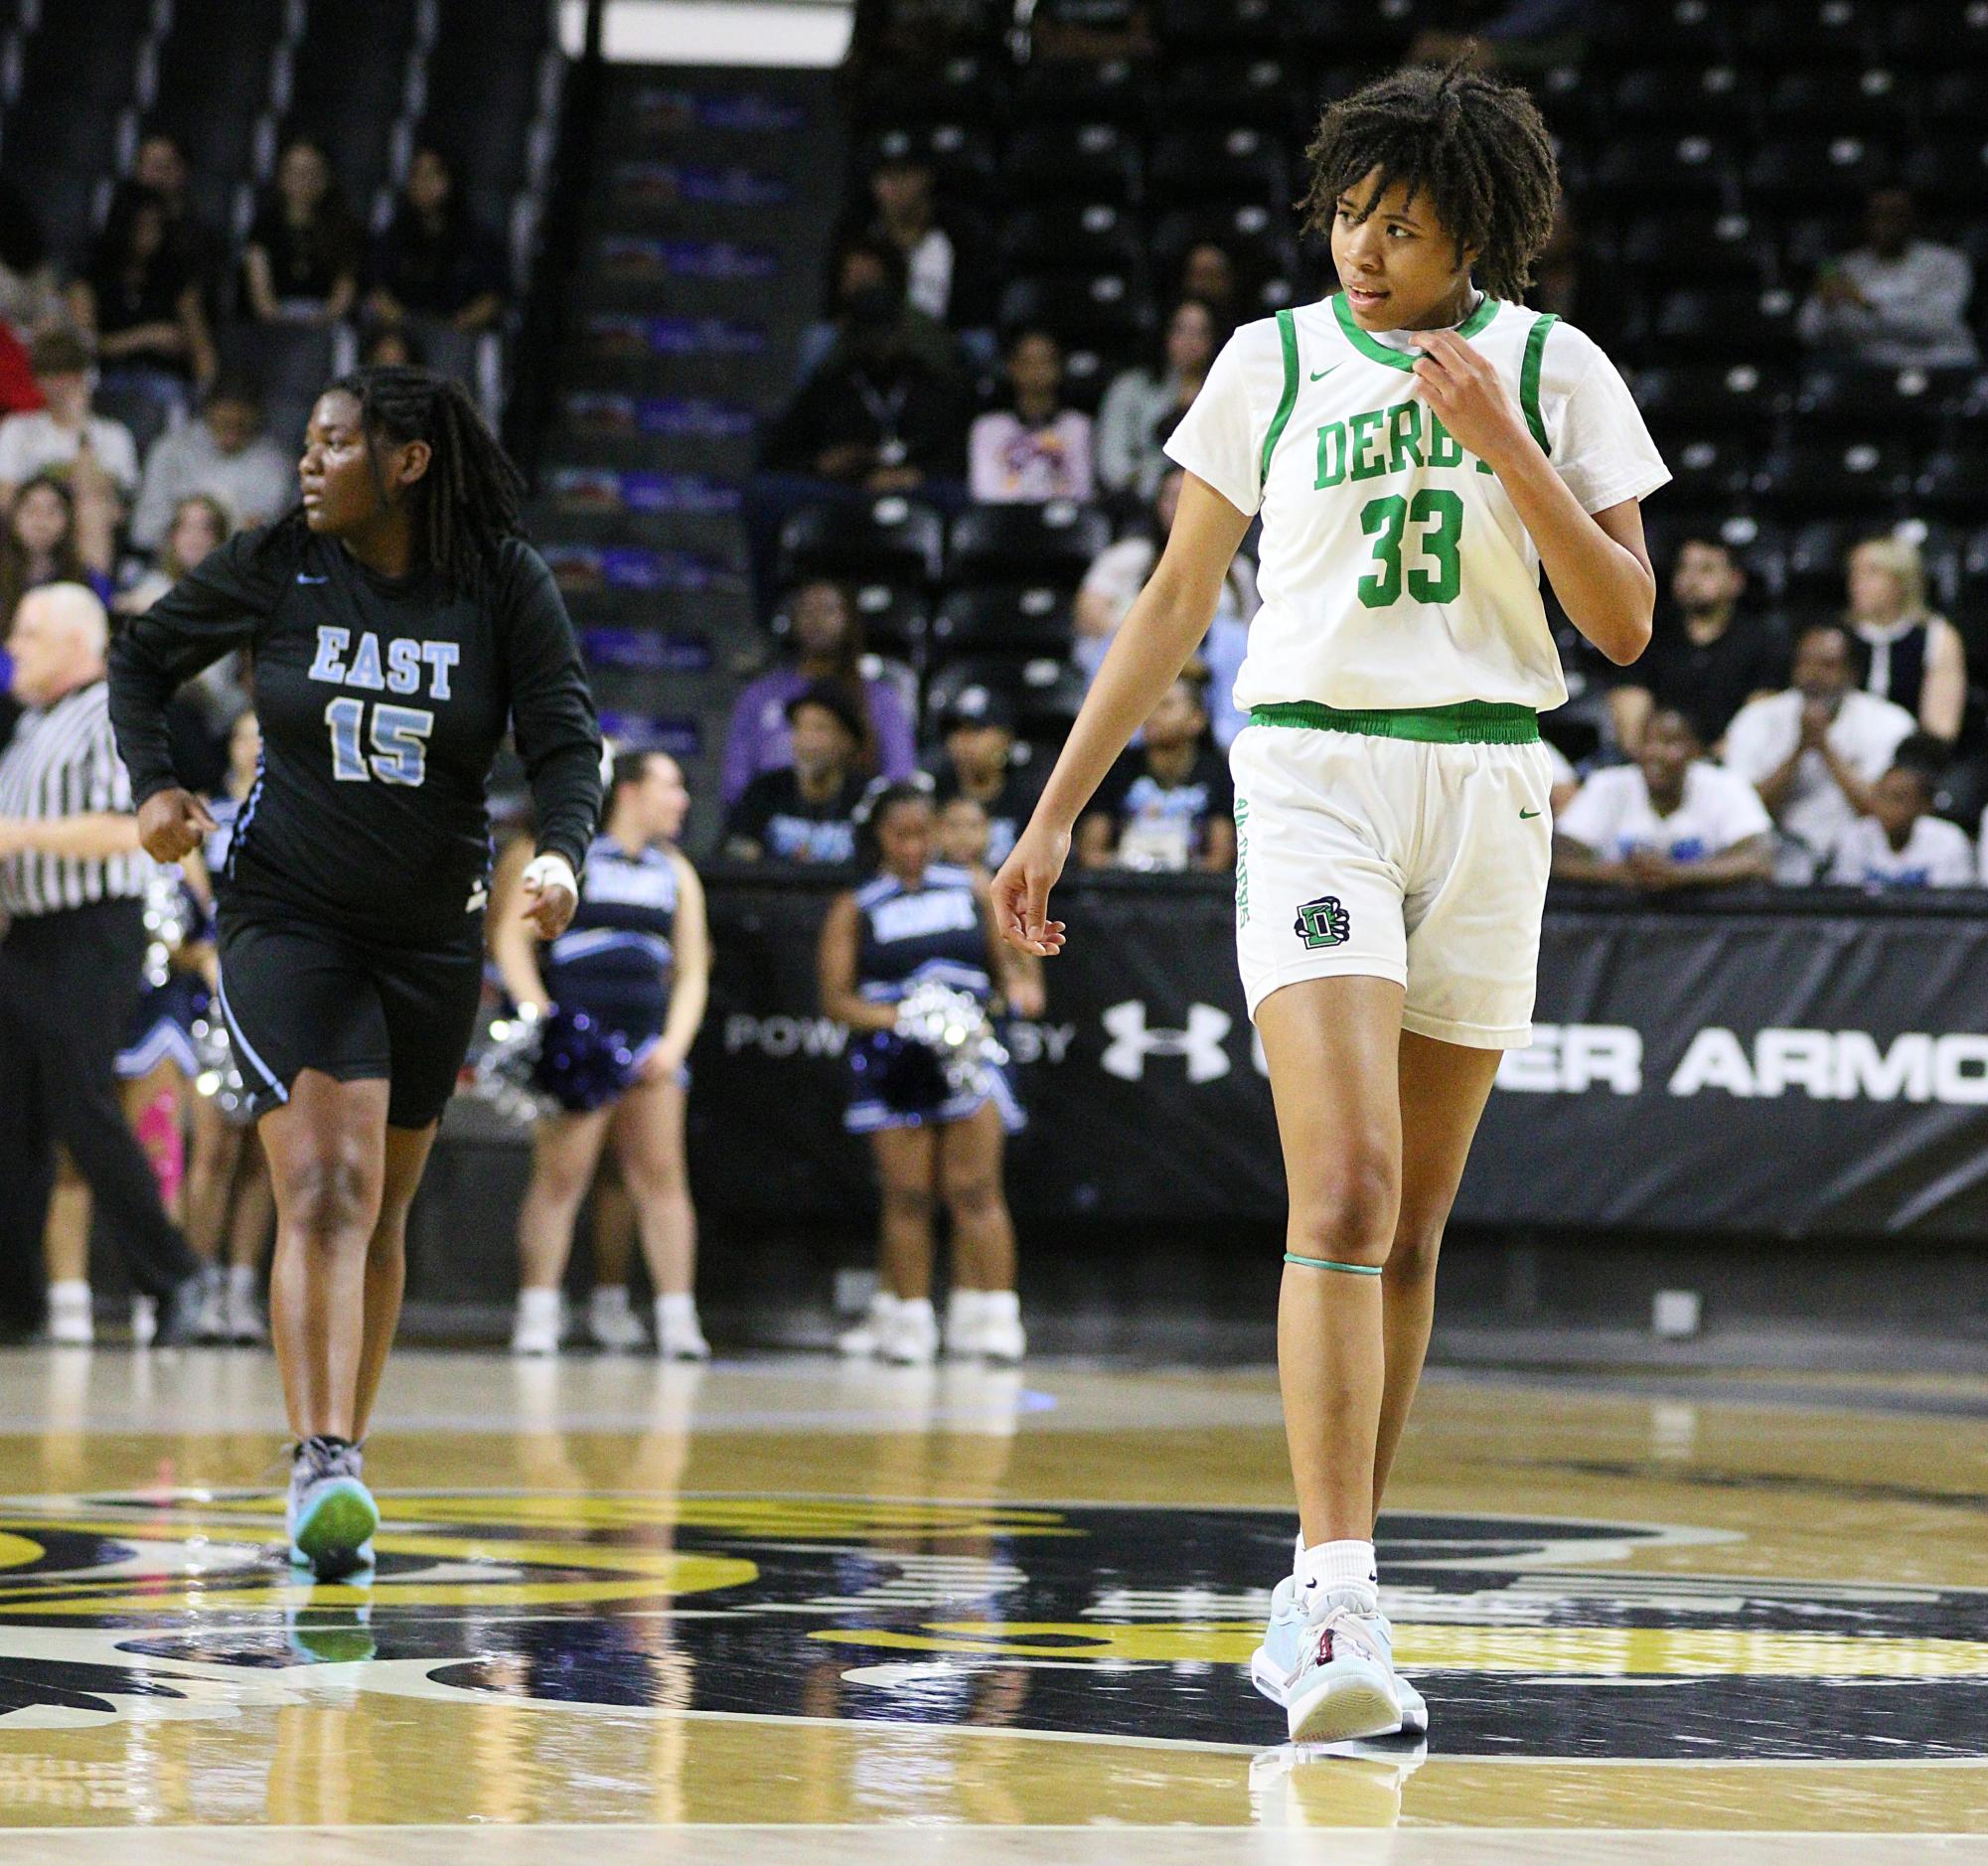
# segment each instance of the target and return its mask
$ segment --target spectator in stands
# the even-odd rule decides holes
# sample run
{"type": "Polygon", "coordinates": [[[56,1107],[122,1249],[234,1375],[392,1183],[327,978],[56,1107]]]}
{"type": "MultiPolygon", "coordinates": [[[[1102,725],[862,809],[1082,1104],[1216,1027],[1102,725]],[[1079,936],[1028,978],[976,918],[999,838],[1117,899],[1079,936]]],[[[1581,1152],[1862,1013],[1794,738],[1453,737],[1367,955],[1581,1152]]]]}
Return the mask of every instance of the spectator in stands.
{"type": "Polygon", "coordinates": [[[368,316],[381,326],[410,324],[471,339],[498,326],[504,313],[505,266],[500,242],[474,220],[448,159],[430,146],[415,150],[390,224],[374,243],[369,267],[368,316]]]}
{"type": "Polygon", "coordinates": [[[967,411],[961,381],[951,371],[938,369],[907,336],[903,301],[885,284],[862,287],[845,305],[845,330],[836,349],[781,415],[767,441],[764,465],[775,471],[809,475],[836,486],[876,494],[924,489],[957,504],[964,488],[967,411]]]}
{"type": "Polygon", "coordinates": [[[359,353],[361,365],[365,367],[426,367],[428,359],[424,349],[404,326],[371,326],[362,330],[359,353]]]}
{"type": "Polygon", "coordinates": [[[1197,300],[1209,306],[1220,325],[1231,327],[1240,320],[1242,308],[1238,267],[1230,252],[1215,240],[1201,240],[1189,247],[1183,256],[1178,289],[1180,296],[1197,300]]]}
{"type": "Polygon", "coordinates": [[[0,318],[23,344],[31,344],[40,333],[64,320],[65,308],[40,222],[31,203],[14,182],[0,178],[0,318]]]}
{"type": "Polygon", "coordinates": [[[1013,712],[1003,695],[977,683],[961,689],[950,703],[942,723],[943,754],[934,771],[934,800],[940,808],[942,834],[946,827],[946,814],[953,803],[964,799],[981,810],[981,861],[995,867],[1005,859],[1033,808],[1039,788],[1014,761],[1015,740],[1013,712]]]}
{"type": "Polygon", "coordinates": [[[948,316],[955,274],[955,251],[952,239],[938,223],[933,173],[929,165],[914,154],[885,157],[869,174],[868,189],[874,212],[867,232],[873,237],[888,240],[902,256],[907,278],[906,296],[911,306],[943,325],[948,316]]]}
{"type": "MultiPolygon", "coordinates": [[[[1150,520],[1108,546],[1091,564],[1076,597],[1074,661],[1089,680],[1095,677],[1112,640],[1155,566],[1172,525],[1184,478],[1182,470],[1169,466],[1153,500],[1150,520]]],[[[1240,550],[1230,563],[1200,655],[1209,672],[1212,732],[1217,746],[1225,752],[1247,720],[1233,702],[1233,685],[1247,649],[1249,625],[1259,605],[1253,563],[1240,550]]]]}
{"type": "Polygon", "coordinates": [[[1124,371],[1109,387],[1101,404],[1096,429],[1097,475],[1104,488],[1149,502],[1169,466],[1161,447],[1199,389],[1227,332],[1215,308],[1199,298],[1182,298],[1170,309],[1164,328],[1163,357],[1158,367],[1124,371]]]}
{"type": "Polygon", "coordinates": [[[1911,194],[1901,187],[1876,191],[1866,204],[1864,244],[1824,267],[1797,316],[1797,333],[1811,347],[1866,365],[1888,369],[1965,367],[1977,362],[1977,346],[1964,317],[1972,286],[1971,263],[1960,249],[1917,237],[1915,208],[1911,194]]]}
{"type": "Polygon", "coordinates": [[[1646,718],[1636,762],[1595,771],[1555,821],[1554,877],[1652,891],[1770,879],[1773,871],[1772,823],[1757,792],[1745,779],[1704,759],[1702,743],[1690,717],[1680,709],[1660,705],[1646,718]]]}
{"type": "Polygon", "coordinates": [[[1863,687],[1914,713],[1921,729],[1951,745],[1960,731],[1967,691],[1966,653],[1957,628],[1926,606],[1922,559],[1915,545],[1903,537],[1891,533],[1863,540],[1848,553],[1848,623],[1862,645],[1869,663],[1863,687]]]}
{"type": "Polygon", "coordinates": [[[159,544],[156,560],[119,592],[110,607],[118,614],[143,614],[180,579],[227,540],[232,530],[227,509],[212,495],[196,492],[178,500],[170,512],[168,526],[159,544]]]}
{"type": "Polygon", "coordinates": [[[862,741],[863,719],[845,689],[837,683],[821,680],[794,697],[786,708],[793,746],[793,763],[755,777],[729,813],[724,854],[735,859],[837,865],[852,862],[855,852],[855,812],[866,787],[856,762],[862,741]]]}
{"type": "Polygon", "coordinates": [[[812,325],[802,338],[797,357],[796,381],[805,385],[826,363],[844,361],[852,339],[852,306],[871,306],[875,293],[884,292],[899,307],[897,336],[900,347],[920,357],[937,373],[956,376],[961,365],[954,337],[940,321],[907,300],[907,272],[902,253],[887,239],[865,234],[841,244],[835,259],[832,319],[812,325]]]}
{"type": "Polygon", "coordinates": [[[258,321],[321,325],[345,320],[357,304],[362,233],[343,197],[323,150],[308,139],[297,139],[284,148],[277,167],[275,190],[265,198],[250,227],[242,262],[243,299],[248,314],[258,321]]]}
{"type": "Polygon", "coordinates": [[[1775,866],[1778,879],[1800,881],[1811,879],[1817,863],[1827,859],[1845,828],[1870,810],[1872,789],[1915,724],[1910,712],[1858,687],[1857,647],[1849,629],[1838,623],[1817,623],[1803,630],[1796,643],[1791,689],[1743,706],[1726,731],[1725,765],[1755,785],[1784,839],[1775,866]]]}
{"type": "Polygon", "coordinates": [[[45,405],[40,411],[10,415],[0,423],[0,506],[10,505],[16,489],[44,470],[70,474],[80,468],[87,479],[91,465],[105,473],[121,498],[128,498],[139,485],[138,453],[130,430],[122,423],[92,412],[93,360],[86,343],[73,332],[59,327],[38,337],[31,353],[35,378],[45,405]]]}
{"type": "Polygon", "coordinates": [[[1747,575],[1732,547],[1712,534],[1687,538],[1680,546],[1670,577],[1671,614],[1660,618],[1649,650],[1608,693],[1608,705],[1616,740],[1627,757],[1638,757],[1644,728],[1655,707],[1681,710],[1701,744],[1717,748],[1735,714],[1750,700],[1780,691],[1788,679],[1789,649],[1781,632],[1740,607],[1747,575]]]}
{"type": "Polygon", "coordinates": [[[51,472],[34,475],[15,493],[0,540],[0,617],[12,617],[25,593],[52,583],[82,583],[104,600],[111,594],[111,572],[114,560],[115,498],[99,471],[92,477],[87,471],[67,481],[51,472]]]}
{"type": "Polygon", "coordinates": [[[990,868],[991,825],[986,809],[971,796],[955,795],[942,805],[937,813],[936,834],[941,860],[960,866],[986,871],[990,868]]]}
{"type": "Polygon", "coordinates": [[[1921,731],[1902,740],[1888,769],[1872,788],[1870,810],[1840,833],[1826,879],[1879,892],[1905,888],[1972,886],[1976,878],[1975,853],[1963,829],[1931,814],[1934,794],[1947,762],[1948,745],[1936,736],[1921,731]]]}
{"type": "Polygon", "coordinates": [[[219,374],[210,388],[201,417],[161,436],[152,449],[131,523],[132,542],[143,550],[157,550],[178,508],[190,497],[203,494],[220,502],[239,528],[267,525],[297,501],[296,460],[264,433],[261,395],[252,378],[231,369],[219,374]]]}
{"type": "Polygon", "coordinates": [[[1061,402],[1063,364],[1061,345],[1047,330],[1023,327],[1008,334],[1003,361],[1010,389],[1009,404],[979,415],[969,435],[969,489],[973,499],[986,503],[1043,503],[1058,499],[1089,501],[1094,495],[1090,419],[1061,402]]]}
{"type": "Polygon", "coordinates": [[[847,696],[857,720],[857,768],[864,777],[878,775],[892,781],[910,776],[916,767],[913,719],[895,683],[876,670],[867,674],[861,620],[843,588],[833,580],[816,577],[793,588],[784,604],[792,661],[752,681],[739,694],[731,715],[722,762],[721,795],[727,807],[736,804],[754,778],[789,767],[794,761],[789,709],[796,697],[821,684],[833,685],[847,696]]]}
{"type": "Polygon", "coordinates": [[[158,196],[164,207],[169,241],[201,294],[203,307],[213,317],[227,266],[228,243],[220,230],[199,213],[191,198],[189,165],[175,138],[156,131],[141,140],[132,165],[131,181],[158,196]]]}
{"type": "Polygon", "coordinates": [[[94,241],[83,274],[69,287],[69,306],[76,325],[94,346],[106,388],[123,389],[161,406],[167,419],[179,419],[187,407],[190,384],[207,384],[215,375],[216,359],[200,288],[172,236],[163,199],[150,190],[128,182],[115,191],[103,231],[94,241]]]}
{"type": "Polygon", "coordinates": [[[1128,749],[1107,774],[1076,829],[1075,848],[1081,865],[1093,868],[1113,866],[1147,871],[1233,871],[1235,859],[1234,795],[1226,761],[1207,744],[1206,670],[1192,661],[1162,697],[1143,727],[1143,742],[1128,749]]]}

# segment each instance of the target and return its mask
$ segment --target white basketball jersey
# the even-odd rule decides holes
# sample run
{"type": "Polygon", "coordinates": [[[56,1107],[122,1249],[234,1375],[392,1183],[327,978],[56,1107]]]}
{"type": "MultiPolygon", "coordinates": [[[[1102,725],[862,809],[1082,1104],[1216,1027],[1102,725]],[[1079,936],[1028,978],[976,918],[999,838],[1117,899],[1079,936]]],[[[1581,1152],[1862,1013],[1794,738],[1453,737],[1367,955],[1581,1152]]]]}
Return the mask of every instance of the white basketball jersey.
{"type": "MultiPolygon", "coordinates": [[[[1217,358],[1200,392],[1165,447],[1169,456],[1245,512],[1263,514],[1259,581],[1262,602],[1234,693],[1238,707],[1306,700],[1344,709],[1428,707],[1477,700],[1550,709],[1568,697],[1541,600],[1538,553],[1496,476],[1453,439],[1418,389],[1414,353],[1359,329],[1339,296],[1239,327],[1217,358]]],[[[1534,436],[1586,511],[1650,494],[1670,478],[1619,374],[1591,339],[1556,318],[1485,297],[1456,333],[1493,363],[1534,436]]]]}

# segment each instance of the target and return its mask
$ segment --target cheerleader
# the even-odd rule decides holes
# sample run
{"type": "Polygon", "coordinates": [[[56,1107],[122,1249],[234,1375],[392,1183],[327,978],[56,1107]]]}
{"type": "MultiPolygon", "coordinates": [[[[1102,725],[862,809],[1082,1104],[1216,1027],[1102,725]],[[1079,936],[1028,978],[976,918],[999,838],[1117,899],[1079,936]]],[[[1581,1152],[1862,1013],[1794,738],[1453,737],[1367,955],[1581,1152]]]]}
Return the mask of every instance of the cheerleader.
{"type": "MultiPolygon", "coordinates": [[[[943,1199],[953,1222],[955,1283],[945,1330],[949,1352],[1016,1362],[1026,1349],[1015,1291],[1015,1242],[1001,1178],[1004,1137],[1021,1126],[1021,1113],[997,1068],[983,1089],[954,1096],[921,1113],[895,1107],[859,1076],[845,1120],[848,1131],[869,1136],[881,1187],[880,1288],[866,1324],[841,1337],[842,1351],[925,1365],[937,1351],[939,1333],[931,1300],[934,1202],[943,1199]]],[[[823,1012],[848,1026],[853,1054],[866,1034],[894,1030],[898,1004],[916,985],[937,980],[994,1008],[997,980],[1010,1008],[1031,1017],[1041,1011],[1040,982],[995,935],[986,876],[933,860],[935,822],[931,800],[923,787],[903,782],[881,790],[868,810],[864,833],[878,867],[873,879],[832,903],[818,949],[823,1012]]]]}
{"type": "Polygon", "coordinates": [[[674,847],[690,803],[679,765],[665,753],[632,751],[615,758],[606,829],[588,853],[578,908],[568,929],[537,952],[529,920],[512,909],[511,886],[524,861],[508,857],[499,869],[493,950],[505,987],[524,1015],[542,1018],[554,1007],[586,1012],[601,1027],[622,1032],[638,1058],[635,1083],[605,1106],[550,1114],[538,1124],[532,1180],[519,1217],[521,1284],[512,1350],[521,1354],[556,1354],[561,1332],[560,1292],[576,1216],[610,1135],[655,1288],[656,1345],[665,1358],[702,1360],[709,1356],[693,1300],[695,1221],[688,1184],[685,1133],[688,1054],[704,1014],[708,989],[709,950],[702,888],[689,861],[674,847]]]}

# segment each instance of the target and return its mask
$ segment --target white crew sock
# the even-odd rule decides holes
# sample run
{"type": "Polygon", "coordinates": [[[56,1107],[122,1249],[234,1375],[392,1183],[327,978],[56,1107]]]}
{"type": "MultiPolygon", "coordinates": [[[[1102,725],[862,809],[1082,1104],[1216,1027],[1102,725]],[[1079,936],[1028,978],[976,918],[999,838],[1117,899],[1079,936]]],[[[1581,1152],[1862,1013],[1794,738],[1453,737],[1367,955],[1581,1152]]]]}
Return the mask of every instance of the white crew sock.
{"type": "Polygon", "coordinates": [[[655,1316],[659,1327],[693,1325],[697,1320],[693,1293],[662,1294],[655,1299],[655,1316]]]}
{"type": "Polygon", "coordinates": [[[1378,1581],[1374,1547],[1370,1540],[1335,1540],[1302,1549],[1299,1559],[1298,1576],[1305,1592],[1307,1604],[1326,1593],[1348,1589],[1360,1590],[1377,1602],[1378,1581]]]}
{"type": "Polygon", "coordinates": [[[62,1279],[48,1285],[48,1299],[51,1310],[66,1310],[88,1314],[92,1307],[91,1286],[85,1279],[62,1279]]]}
{"type": "Polygon", "coordinates": [[[982,1291],[982,1318],[989,1322],[1018,1322],[1018,1296],[1014,1290],[982,1291]]]}
{"type": "Polygon", "coordinates": [[[977,1289],[953,1288],[948,1299],[946,1324],[948,1333],[976,1327],[985,1313],[985,1294],[977,1289]]]}
{"type": "Polygon", "coordinates": [[[256,1286],[256,1271],[252,1265],[233,1265],[229,1267],[227,1274],[228,1287],[229,1295],[252,1300],[256,1286]]]}
{"type": "Polygon", "coordinates": [[[631,1313],[628,1288],[624,1285],[596,1285],[590,1295],[590,1312],[593,1316],[606,1319],[614,1319],[631,1313]]]}
{"type": "Polygon", "coordinates": [[[922,1330],[935,1329],[937,1325],[933,1306],[929,1299],[909,1299],[898,1302],[897,1313],[900,1323],[907,1326],[915,1326],[922,1330]]]}
{"type": "Polygon", "coordinates": [[[558,1289],[524,1288],[520,1290],[518,1300],[518,1318],[522,1323],[546,1323],[556,1327],[560,1318],[560,1293],[558,1289]]]}

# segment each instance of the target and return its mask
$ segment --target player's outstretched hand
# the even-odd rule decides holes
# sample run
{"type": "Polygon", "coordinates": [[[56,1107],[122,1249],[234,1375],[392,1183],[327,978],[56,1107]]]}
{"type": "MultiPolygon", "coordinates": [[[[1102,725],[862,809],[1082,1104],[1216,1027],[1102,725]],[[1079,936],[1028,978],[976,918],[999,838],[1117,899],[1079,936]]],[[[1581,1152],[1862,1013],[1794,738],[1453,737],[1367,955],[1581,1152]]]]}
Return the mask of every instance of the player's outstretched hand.
{"type": "Polygon", "coordinates": [[[1065,940],[1065,924],[1047,918],[1048,894],[1060,876],[1069,853],[1069,832],[1041,829],[1032,823],[1023,833],[993,882],[992,893],[996,927],[1002,938],[1020,949],[1044,958],[1060,952],[1065,940]]]}
{"type": "Polygon", "coordinates": [[[190,791],[177,787],[160,790],[145,800],[138,813],[139,840],[145,853],[161,863],[176,863],[202,845],[204,837],[218,827],[204,803],[190,791]]]}
{"type": "Polygon", "coordinates": [[[1449,331],[1433,330],[1417,333],[1423,354],[1413,367],[1423,398],[1441,418],[1445,427],[1463,448],[1481,460],[1494,463],[1503,449],[1524,435],[1522,420],[1493,365],[1469,344],[1449,331]]]}
{"type": "Polygon", "coordinates": [[[563,856],[550,853],[537,855],[526,866],[520,881],[523,916],[533,927],[538,940],[552,940],[566,929],[577,908],[577,881],[569,864],[563,856]]]}

